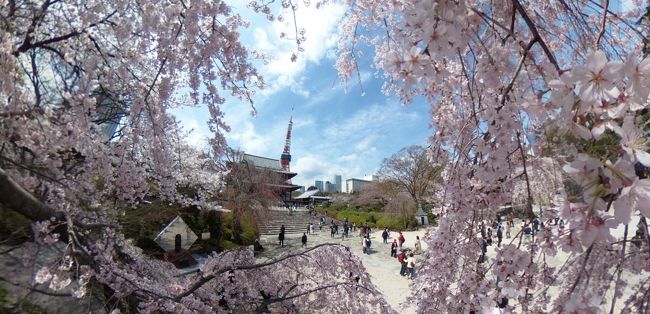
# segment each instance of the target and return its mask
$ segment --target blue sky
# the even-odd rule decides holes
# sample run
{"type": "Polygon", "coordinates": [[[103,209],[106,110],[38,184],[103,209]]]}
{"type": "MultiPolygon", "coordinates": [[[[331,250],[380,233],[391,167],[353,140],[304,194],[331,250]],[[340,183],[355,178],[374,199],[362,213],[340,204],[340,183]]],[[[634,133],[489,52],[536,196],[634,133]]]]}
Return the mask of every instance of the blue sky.
{"type": "MultiPolygon", "coordinates": [[[[233,128],[226,136],[230,146],[241,149],[249,153],[278,159],[282,152],[289,118],[293,106],[293,131],[291,151],[292,157],[291,170],[299,173],[292,183],[307,186],[313,185],[315,179],[332,180],[335,174],[341,174],[343,179],[368,177],[375,173],[384,158],[393,154],[403,147],[416,144],[426,145],[426,138],[432,134],[427,105],[421,102],[403,106],[396,98],[383,95],[381,89],[383,80],[370,65],[371,55],[367,53],[361,71],[361,79],[365,93],[360,90],[358,81],[349,82],[347,87],[343,86],[334,67],[340,20],[346,10],[342,6],[330,5],[320,9],[302,7],[298,10],[297,23],[306,30],[305,52],[301,54],[296,62],[290,62],[290,56],[295,50],[295,44],[291,41],[279,38],[282,31],[292,34],[293,23],[270,23],[261,15],[257,15],[245,6],[246,1],[233,1],[234,5],[243,18],[251,23],[250,27],[242,31],[242,37],[245,44],[270,56],[266,64],[259,63],[258,69],[264,77],[268,88],[258,92],[254,100],[259,115],[251,117],[249,104],[229,97],[224,107],[225,121],[233,128]]],[[[172,111],[181,121],[186,129],[194,129],[188,140],[196,146],[204,146],[209,132],[206,124],[208,113],[204,107],[172,111]]],[[[290,15],[286,15],[286,20],[291,21],[290,15]]]]}

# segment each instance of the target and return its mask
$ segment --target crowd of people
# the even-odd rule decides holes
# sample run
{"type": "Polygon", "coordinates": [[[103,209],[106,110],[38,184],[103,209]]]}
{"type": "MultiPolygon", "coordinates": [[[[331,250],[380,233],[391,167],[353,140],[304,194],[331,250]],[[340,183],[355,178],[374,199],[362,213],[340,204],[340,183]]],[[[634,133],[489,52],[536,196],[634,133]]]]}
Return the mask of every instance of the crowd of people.
{"type": "MultiPolygon", "coordinates": [[[[422,245],[418,236],[416,236],[416,240],[413,248],[406,248],[404,244],[406,241],[404,234],[400,231],[391,243],[388,238],[391,238],[391,230],[386,228],[380,233],[384,244],[389,245],[389,253],[391,258],[394,258],[401,264],[400,275],[410,279],[414,278],[415,274],[416,261],[414,256],[422,253],[422,245]]],[[[332,219],[329,224],[330,238],[334,239],[340,235],[341,239],[345,240],[350,238],[350,232],[357,231],[357,225],[353,223],[351,225],[346,217],[342,223],[332,219]]],[[[362,226],[358,227],[361,244],[362,253],[369,255],[373,252],[373,248],[371,236],[372,229],[367,223],[362,226]]],[[[316,233],[314,224],[310,222],[307,227],[301,238],[301,247],[307,247],[308,237],[316,233]]],[[[285,227],[283,224],[278,235],[278,246],[284,247],[285,233],[285,227]]],[[[320,217],[318,224],[319,229],[321,232],[326,224],[325,217],[320,217]]],[[[257,240],[255,248],[262,247],[257,240]]]]}
{"type": "MultiPolygon", "coordinates": [[[[481,223],[480,228],[482,254],[479,258],[479,264],[486,260],[485,255],[487,251],[487,247],[492,246],[494,241],[496,240],[496,246],[501,247],[505,235],[505,239],[509,239],[513,236],[511,231],[515,226],[513,213],[510,213],[506,216],[500,216],[493,220],[491,224],[481,223]],[[502,222],[505,221],[505,226],[502,222]]],[[[559,235],[563,235],[565,228],[565,224],[564,220],[558,217],[554,217],[549,219],[545,222],[536,217],[529,220],[523,220],[520,231],[524,243],[530,242],[537,233],[543,229],[549,227],[556,227],[559,235]]]]}

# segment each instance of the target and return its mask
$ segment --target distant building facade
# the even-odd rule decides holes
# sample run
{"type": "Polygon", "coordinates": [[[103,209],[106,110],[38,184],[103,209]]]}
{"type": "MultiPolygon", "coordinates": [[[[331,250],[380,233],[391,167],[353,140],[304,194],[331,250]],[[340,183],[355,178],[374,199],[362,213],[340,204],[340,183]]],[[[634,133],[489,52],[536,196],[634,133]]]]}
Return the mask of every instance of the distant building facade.
{"type": "Polygon", "coordinates": [[[314,190],[309,190],[300,195],[295,198],[295,203],[299,205],[308,206],[312,206],[317,205],[323,203],[331,203],[331,197],[324,196],[319,189],[312,189],[314,190]]]}
{"type": "Polygon", "coordinates": [[[366,185],[372,182],[370,181],[360,179],[352,178],[346,180],[346,189],[347,193],[353,193],[358,192],[366,185]]]}
{"type": "Polygon", "coordinates": [[[340,175],[335,175],[335,191],[339,193],[343,191],[342,188],[342,176],[340,175]]]}
{"type": "Polygon", "coordinates": [[[324,184],[324,188],[323,192],[330,193],[331,193],[335,192],[335,185],[330,182],[331,181],[326,181],[324,184]]]}
{"type": "Polygon", "coordinates": [[[324,185],[322,180],[315,180],[315,186],[318,190],[323,191],[324,191],[324,185]]]}

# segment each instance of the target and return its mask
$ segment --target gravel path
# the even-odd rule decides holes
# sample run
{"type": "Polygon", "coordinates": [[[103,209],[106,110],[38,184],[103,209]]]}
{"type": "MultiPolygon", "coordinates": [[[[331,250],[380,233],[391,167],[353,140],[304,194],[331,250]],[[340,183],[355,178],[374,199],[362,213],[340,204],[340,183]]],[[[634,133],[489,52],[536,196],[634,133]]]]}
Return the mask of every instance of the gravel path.
{"type": "MultiPolygon", "coordinates": [[[[415,313],[415,306],[409,306],[403,309],[400,305],[405,302],[410,292],[409,284],[410,280],[398,274],[401,266],[397,259],[390,256],[390,243],[398,236],[398,232],[392,232],[388,240],[389,244],[383,244],[381,236],[382,230],[376,230],[371,233],[372,246],[372,252],[370,255],[362,253],[361,241],[358,230],[351,233],[350,239],[342,240],[340,234],[333,239],[330,237],[329,229],[321,231],[308,236],[308,247],[324,243],[337,243],[351,248],[351,251],[361,258],[363,265],[371,276],[373,284],[383,292],[386,299],[391,306],[401,314],[408,314],[415,313]]],[[[302,250],[300,236],[285,238],[285,248],[280,248],[276,243],[267,243],[265,246],[265,251],[261,259],[265,256],[276,256],[282,251],[297,251],[302,250]]],[[[423,237],[425,230],[403,232],[406,241],[404,246],[413,249],[415,242],[417,236],[423,237]]],[[[424,250],[427,245],[421,241],[424,250]]],[[[416,266],[419,261],[416,255],[416,266]]]]}

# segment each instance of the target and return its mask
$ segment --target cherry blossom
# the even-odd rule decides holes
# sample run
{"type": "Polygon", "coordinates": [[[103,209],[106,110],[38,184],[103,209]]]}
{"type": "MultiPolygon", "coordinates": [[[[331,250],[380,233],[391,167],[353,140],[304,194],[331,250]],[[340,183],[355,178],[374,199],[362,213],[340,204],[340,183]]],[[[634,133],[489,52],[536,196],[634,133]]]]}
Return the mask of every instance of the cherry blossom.
{"type": "Polygon", "coordinates": [[[628,57],[628,60],[625,65],[625,71],[629,77],[628,87],[626,89],[630,94],[634,95],[636,101],[634,102],[635,106],[630,109],[633,111],[637,111],[647,106],[647,101],[650,94],[650,85],[648,81],[650,78],[650,58],[643,58],[641,62],[637,62],[640,58],[637,52],[628,57]]]}
{"type": "Polygon", "coordinates": [[[640,180],[637,178],[628,186],[622,188],[621,195],[615,200],[613,205],[615,209],[616,217],[620,222],[625,223],[629,222],[631,214],[635,209],[640,211],[645,216],[650,218],[650,179],[644,179],[640,180]]]}
{"type": "Polygon", "coordinates": [[[634,116],[629,115],[624,118],[622,126],[618,127],[617,125],[612,127],[615,132],[621,137],[621,146],[626,153],[646,166],[650,166],[650,154],[644,151],[648,149],[647,144],[647,134],[642,129],[638,127],[634,121],[634,116]]]}
{"type": "MultiPolygon", "coordinates": [[[[622,13],[596,2],[492,1],[392,1],[347,0],[348,12],[342,24],[337,67],[343,80],[354,78],[364,55],[369,55],[386,80],[382,91],[407,103],[420,99],[431,103],[431,152],[446,157],[438,223],[423,240],[429,245],[411,288],[420,313],[488,311],[502,295],[512,296],[509,308],[518,312],[596,312],[605,306],[630,312],[647,312],[650,283],[628,275],[648,276],[647,228],[649,183],[632,170],[637,164],[650,165],[640,113],[648,105],[648,61],[637,55],[647,38],[645,8],[636,3],[622,13]],[[524,226],[537,214],[534,205],[559,206],[559,213],[541,212],[542,219],[563,218],[567,228],[546,230],[526,242],[521,234],[512,238],[493,259],[480,264],[480,227],[507,204],[518,207],[524,226]],[[613,230],[634,229],[633,220],[646,236],[639,249],[630,244],[631,232],[622,236],[613,230]],[[604,135],[615,134],[614,144],[598,150],[604,135]],[[545,260],[555,254],[567,267],[552,267],[545,260]],[[374,53],[356,54],[361,43],[375,49],[374,53]],[[505,275],[507,283],[499,287],[494,279],[505,275]],[[551,204],[554,192],[560,202],[551,204]]],[[[75,296],[84,296],[88,284],[99,283],[112,292],[110,301],[132,296],[140,312],[289,311],[316,312],[325,302],[328,312],[392,312],[357,258],[341,246],[324,246],[266,264],[255,264],[251,252],[241,248],[212,255],[198,274],[181,277],[169,264],[146,256],[123,236],[116,218],[149,197],[208,207],[221,186],[221,174],[214,162],[226,147],[224,132],[229,131],[221,108],[227,92],[248,103],[265,83],[253,65],[255,55],[240,42],[240,28],[248,26],[226,2],[46,1],[5,1],[0,8],[0,126],[0,181],[2,207],[17,210],[33,222],[34,246],[62,246],[60,261],[36,270],[34,279],[55,290],[71,287],[75,296]],[[210,150],[204,153],[188,146],[168,109],[188,105],[205,105],[209,112],[210,150]],[[196,195],[176,195],[177,188],[189,185],[199,189],[196,195]]],[[[252,3],[250,7],[272,20],[279,8],[300,10],[294,2],[286,0],[252,3]]],[[[292,59],[300,58],[303,35],[296,26],[297,50],[292,59]]]]}
{"type": "Polygon", "coordinates": [[[617,61],[608,62],[606,55],[603,51],[598,50],[590,53],[587,57],[585,65],[578,67],[572,71],[574,79],[578,88],[580,89],[580,98],[587,103],[591,104],[602,99],[607,100],[618,96],[616,92],[616,83],[622,75],[623,62],[617,61]]]}
{"type": "MultiPolygon", "coordinates": [[[[482,311],[492,308],[500,293],[490,279],[511,275],[506,294],[513,296],[508,307],[523,312],[591,312],[603,306],[593,297],[613,289],[606,274],[620,268],[624,273],[639,271],[640,267],[627,264],[621,252],[630,252],[616,231],[624,224],[643,217],[645,208],[636,207],[647,195],[642,182],[638,190],[629,187],[639,179],[634,164],[646,158],[645,135],[637,113],[647,105],[647,61],[636,54],[647,35],[620,21],[638,21],[645,8],[638,5],[614,18],[595,2],[566,5],[544,2],[503,1],[499,2],[465,1],[397,1],[379,2],[353,1],[346,28],[340,47],[342,54],[349,49],[349,44],[364,40],[375,49],[374,63],[385,75],[384,93],[397,95],[406,104],[421,96],[431,104],[433,134],[429,140],[433,151],[444,151],[448,157],[440,203],[438,226],[425,239],[429,248],[413,286],[413,298],[421,313],[482,311]],[[517,205],[527,225],[534,215],[542,215],[541,220],[562,218],[566,227],[549,226],[528,242],[519,236],[499,251],[495,262],[477,263],[481,248],[477,234],[481,224],[494,219],[498,210],[510,204],[517,205]],[[551,267],[545,261],[548,255],[566,259],[566,268],[551,267]],[[582,269],[594,266],[598,274],[585,280],[582,269]],[[537,213],[533,206],[557,206],[559,210],[537,213]],[[600,151],[591,149],[612,138],[616,143],[600,151]],[[617,251],[607,263],[595,256],[617,251]],[[559,290],[559,294],[538,286],[539,281],[559,290]],[[358,36],[360,26],[368,30],[365,36],[358,36]],[[541,162],[546,157],[553,162],[541,162]]],[[[602,301],[612,308],[634,298],[628,294],[617,294],[615,298],[602,301]]],[[[341,77],[350,78],[354,68],[340,66],[341,77]]],[[[620,289],[627,281],[622,278],[615,283],[620,289]]],[[[643,311],[645,303],[635,303],[634,308],[643,311]]],[[[648,257],[647,252],[630,255],[648,257]]]]}

